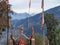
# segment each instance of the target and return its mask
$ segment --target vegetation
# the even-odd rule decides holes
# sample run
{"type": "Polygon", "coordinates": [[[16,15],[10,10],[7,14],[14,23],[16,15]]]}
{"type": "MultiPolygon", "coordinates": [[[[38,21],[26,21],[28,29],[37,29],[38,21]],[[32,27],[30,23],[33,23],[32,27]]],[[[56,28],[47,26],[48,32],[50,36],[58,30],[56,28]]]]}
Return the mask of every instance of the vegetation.
{"type": "Polygon", "coordinates": [[[56,34],[56,45],[60,45],[60,28],[58,28],[55,30],[56,34]]]}
{"type": "Polygon", "coordinates": [[[37,43],[34,45],[36,45],[39,44],[37,45],[42,45],[42,36],[39,34],[35,34],[35,43],[37,43]]]}
{"type": "Polygon", "coordinates": [[[1,35],[3,30],[4,32],[7,26],[8,21],[7,23],[8,19],[9,21],[9,18],[12,18],[8,16],[8,13],[11,12],[10,7],[11,5],[6,3],[5,1],[1,1],[0,4],[0,33],[1,35]]]}
{"type": "Polygon", "coordinates": [[[59,24],[57,19],[56,18],[53,13],[46,13],[45,16],[45,23],[47,27],[47,37],[49,41],[49,45],[56,45],[56,35],[55,31],[58,24],[59,24]]]}

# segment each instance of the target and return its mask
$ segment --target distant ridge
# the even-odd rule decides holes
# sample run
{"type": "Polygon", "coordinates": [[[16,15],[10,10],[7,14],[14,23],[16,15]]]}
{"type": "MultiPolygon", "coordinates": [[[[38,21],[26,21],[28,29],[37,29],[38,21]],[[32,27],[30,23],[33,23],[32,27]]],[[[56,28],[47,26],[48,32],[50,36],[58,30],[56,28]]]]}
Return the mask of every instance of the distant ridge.
{"type": "Polygon", "coordinates": [[[13,12],[13,14],[11,14],[12,20],[16,20],[14,19],[18,20],[21,20],[31,16],[32,15],[30,15],[27,13],[19,13],[13,12]]]}
{"type": "MultiPolygon", "coordinates": [[[[23,24],[23,27],[24,27],[24,34],[26,34],[27,36],[31,35],[31,31],[33,30],[31,28],[32,28],[32,24],[34,26],[35,33],[39,33],[42,34],[42,31],[40,30],[40,23],[41,23],[41,13],[39,13],[34,16],[29,17],[29,21],[30,21],[30,26],[29,26],[29,30],[28,30],[28,25],[27,24],[28,24],[28,18],[22,19],[21,20],[12,20],[12,24],[13,24],[13,26],[15,26],[16,29],[14,29],[12,30],[12,33],[14,33],[14,35],[19,36],[20,33],[19,33],[19,29],[18,29],[20,27],[20,25],[22,25],[23,24]],[[18,27],[17,29],[16,27],[18,27]],[[14,31],[16,31],[14,32],[14,31]],[[16,33],[15,33],[16,32],[16,33]]],[[[60,21],[60,6],[57,6],[58,7],[53,8],[46,11],[44,13],[47,13],[48,12],[48,13],[54,13],[57,18],[60,21]]],[[[46,26],[44,27],[44,30],[43,30],[44,34],[46,34],[46,26]]],[[[5,34],[4,34],[5,35],[5,34]]]]}
{"type": "MultiPolygon", "coordinates": [[[[24,33],[29,33],[29,36],[31,34],[31,28],[33,24],[35,29],[35,33],[38,33],[38,32],[41,33],[41,30],[40,30],[40,23],[41,23],[41,13],[36,14],[35,16],[32,16],[29,18],[29,21],[30,21],[30,27],[29,30],[27,29],[28,28],[28,25],[27,24],[28,24],[28,18],[22,20],[16,21],[20,23],[15,23],[15,26],[17,26],[17,27],[20,26],[22,23],[24,28],[24,33]],[[28,31],[30,31],[28,32],[28,31]],[[30,32],[30,33],[29,32],[30,32]]],[[[48,12],[48,13],[54,13],[58,20],[60,20],[60,6],[57,6],[57,7],[48,10],[43,13],[47,13],[48,12]]],[[[46,27],[44,27],[44,34],[46,32],[46,27]]],[[[13,22],[14,23],[14,21],[13,22]]]]}

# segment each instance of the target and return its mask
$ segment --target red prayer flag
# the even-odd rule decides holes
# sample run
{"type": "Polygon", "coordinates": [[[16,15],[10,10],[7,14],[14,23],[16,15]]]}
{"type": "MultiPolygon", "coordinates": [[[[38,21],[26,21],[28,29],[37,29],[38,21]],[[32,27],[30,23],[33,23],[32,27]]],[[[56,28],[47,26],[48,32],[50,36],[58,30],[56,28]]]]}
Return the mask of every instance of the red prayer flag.
{"type": "Polygon", "coordinates": [[[9,0],[3,0],[8,4],[9,2],[9,0]]]}
{"type": "Polygon", "coordinates": [[[18,43],[18,45],[26,45],[26,42],[23,40],[19,40],[18,43]]]}
{"type": "Polygon", "coordinates": [[[13,29],[13,25],[11,24],[9,24],[9,28],[12,29],[13,29]]]}
{"type": "Polygon", "coordinates": [[[42,31],[44,24],[44,15],[42,15],[42,19],[41,28],[42,31]]]}
{"type": "Polygon", "coordinates": [[[42,0],[41,8],[44,8],[44,0],[42,0]]]}
{"type": "Polygon", "coordinates": [[[29,2],[29,9],[31,6],[31,0],[29,2]]]}
{"type": "MultiPolygon", "coordinates": [[[[32,0],[29,0],[29,13],[30,13],[31,1],[32,0]]],[[[29,21],[29,16],[28,18],[28,29],[30,24],[29,21]]]]}
{"type": "Polygon", "coordinates": [[[41,6],[42,10],[42,18],[41,29],[42,31],[44,24],[44,0],[42,0],[42,8],[41,6]]]}

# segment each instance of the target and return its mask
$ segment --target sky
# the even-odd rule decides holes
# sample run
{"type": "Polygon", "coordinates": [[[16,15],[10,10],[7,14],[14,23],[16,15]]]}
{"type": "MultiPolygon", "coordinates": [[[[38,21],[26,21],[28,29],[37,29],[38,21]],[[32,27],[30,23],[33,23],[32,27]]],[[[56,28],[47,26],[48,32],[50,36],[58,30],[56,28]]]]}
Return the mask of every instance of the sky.
{"type": "MultiPolygon", "coordinates": [[[[12,5],[11,10],[13,10],[13,11],[18,13],[22,13],[26,12],[29,13],[29,0],[9,0],[9,3],[12,5]]],[[[42,11],[41,6],[41,1],[43,0],[31,0],[31,4],[30,13],[38,13],[42,11]]],[[[60,0],[44,0],[44,10],[49,10],[47,9],[53,8],[60,5],[60,0]]]]}

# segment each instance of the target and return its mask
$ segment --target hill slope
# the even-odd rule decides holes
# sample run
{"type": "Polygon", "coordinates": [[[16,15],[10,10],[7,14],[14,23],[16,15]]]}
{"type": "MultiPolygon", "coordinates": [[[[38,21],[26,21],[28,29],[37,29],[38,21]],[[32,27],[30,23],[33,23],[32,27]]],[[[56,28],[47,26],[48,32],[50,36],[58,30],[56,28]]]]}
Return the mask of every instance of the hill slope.
{"type": "MultiPolygon", "coordinates": [[[[29,30],[28,27],[28,18],[21,20],[18,21],[16,19],[17,23],[15,23],[15,26],[18,27],[23,24],[24,30],[24,32],[27,36],[27,32],[29,36],[31,34],[31,30],[32,26],[33,25],[35,29],[35,33],[41,33],[42,35],[42,31],[40,30],[41,18],[41,13],[38,14],[34,15],[36,16],[29,17],[29,30]]],[[[54,13],[58,20],[60,20],[60,6],[57,6],[57,7],[50,9],[44,12],[44,13],[48,13],[46,12],[50,13],[54,13]]],[[[43,30],[44,34],[46,31],[46,27],[44,27],[44,32],[43,30]]],[[[14,24],[14,20],[13,22],[12,20],[13,24],[14,24]]]]}
{"type": "Polygon", "coordinates": [[[14,20],[20,20],[24,19],[28,17],[29,17],[31,16],[27,13],[19,13],[13,12],[13,14],[8,14],[11,15],[13,21],[14,20]]]}

